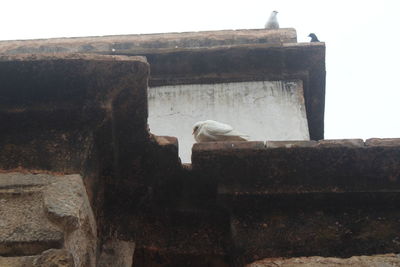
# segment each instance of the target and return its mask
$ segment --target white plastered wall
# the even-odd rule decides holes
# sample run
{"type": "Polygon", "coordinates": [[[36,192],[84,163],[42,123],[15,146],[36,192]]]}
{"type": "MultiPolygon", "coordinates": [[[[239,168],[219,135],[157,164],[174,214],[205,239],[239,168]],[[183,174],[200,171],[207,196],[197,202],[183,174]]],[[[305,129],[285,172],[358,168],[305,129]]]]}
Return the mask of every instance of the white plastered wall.
{"type": "Polygon", "coordinates": [[[294,81],[262,81],[207,84],[199,84],[164,86],[149,88],[148,98],[149,102],[149,117],[148,121],[151,132],[157,135],[177,136],[179,143],[179,154],[183,163],[190,162],[191,150],[194,140],[192,134],[192,125],[198,121],[211,119],[232,125],[235,129],[250,136],[250,140],[256,141],[277,140],[309,140],[309,133],[304,100],[302,82],[298,80],[294,81]]]}

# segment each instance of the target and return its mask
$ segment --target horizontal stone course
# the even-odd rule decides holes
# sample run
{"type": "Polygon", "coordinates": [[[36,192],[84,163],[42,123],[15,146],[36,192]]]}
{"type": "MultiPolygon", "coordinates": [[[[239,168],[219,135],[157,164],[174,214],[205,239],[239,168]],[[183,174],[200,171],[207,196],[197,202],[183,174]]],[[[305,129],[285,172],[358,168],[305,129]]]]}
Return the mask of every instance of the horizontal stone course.
{"type": "Polygon", "coordinates": [[[262,194],[280,193],[335,192],[374,192],[378,191],[397,192],[400,188],[400,145],[395,147],[392,140],[379,141],[390,145],[367,147],[361,139],[346,139],[344,140],[297,141],[267,141],[265,146],[260,142],[214,142],[194,144],[192,154],[192,168],[200,173],[204,173],[208,180],[214,179],[218,186],[218,191],[233,194],[239,193],[262,194]]]}

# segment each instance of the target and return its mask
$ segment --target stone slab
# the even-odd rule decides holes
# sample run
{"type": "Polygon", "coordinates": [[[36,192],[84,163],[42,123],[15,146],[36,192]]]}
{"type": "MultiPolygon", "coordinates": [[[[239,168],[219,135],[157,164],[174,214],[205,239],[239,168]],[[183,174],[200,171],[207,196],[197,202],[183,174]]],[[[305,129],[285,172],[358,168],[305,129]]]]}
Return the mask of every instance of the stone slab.
{"type": "Polygon", "coordinates": [[[317,142],[313,140],[307,141],[302,140],[284,141],[271,141],[267,140],[266,143],[266,147],[267,149],[280,148],[290,148],[309,147],[313,147],[317,146],[317,142]]]}
{"type": "Polygon", "coordinates": [[[355,256],[348,258],[319,257],[318,256],[310,257],[284,258],[277,258],[265,259],[254,262],[250,264],[246,265],[246,267],[336,267],[343,266],[366,267],[393,267],[400,266],[400,259],[399,255],[395,254],[381,254],[383,255],[361,256],[355,256]]]}
{"type": "Polygon", "coordinates": [[[75,267],[74,261],[72,257],[68,251],[61,249],[49,249],[36,256],[7,257],[0,257],[0,266],[5,267],[75,267]]]}
{"type": "Polygon", "coordinates": [[[364,143],[363,139],[327,139],[323,140],[319,140],[317,146],[320,147],[324,148],[325,147],[336,147],[340,148],[347,147],[364,147],[364,143]]]}
{"type": "Polygon", "coordinates": [[[205,176],[207,180],[214,181],[220,193],[238,194],[236,193],[261,194],[298,193],[323,192],[398,192],[400,188],[400,146],[381,146],[369,147],[364,145],[361,139],[351,140],[331,140],[308,143],[287,148],[288,143],[269,143],[275,146],[285,146],[278,149],[270,149],[267,142],[266,149],[251,150],[239,148],[228,152],[223,149],[205,149],[206,145],[201,150],[201,145],[194,147],[192,158],[192,169],[205,176]]]}
{"type": "Polygon", "coordinates": [[[400,138],[371,138],[366,140],[365,145],[369,147],[377,147],[388,146],[392,146],[397,147],[395,146],[400,146],[400,138]]]}
{"type": "Polygon", "coordinates": [[[119,54],[121,53],[135,55],[163,50],[167,50],[178,51],[183,49],[194,48],[222,46],[228,46],[244,44],[257,44],[261,43],[278,45],[284,43],[297,43],[297,37],[296,30],[291,28],[272,30],[257,29],[249,30],[233,30],[211,31],[195,32],[150,34],[120,35],[97,37],[63,38],[58,38],[37,40],[5,41],[0,41],[0,53],[5,54],[18,54],[27,53],[31,54],[64,52],[62,53],[80,53],[119,54]]]}

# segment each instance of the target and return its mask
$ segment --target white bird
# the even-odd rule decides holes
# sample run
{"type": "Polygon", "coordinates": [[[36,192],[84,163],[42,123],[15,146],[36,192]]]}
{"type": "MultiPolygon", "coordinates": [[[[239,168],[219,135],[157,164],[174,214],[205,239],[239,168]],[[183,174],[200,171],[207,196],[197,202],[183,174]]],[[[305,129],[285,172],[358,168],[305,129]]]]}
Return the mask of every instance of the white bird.
{"type": "Polygon", "coordinates": [[[194,137],[197,142],[202,142],[223,141],[248,141],[249,136],[238,132],[234,130],[232,126],[219,122],[211,120],[206,120],[204,121],[199,121],[193,125],[193,133],[194,137]]]}
{"type": "Polygon", "coordinates": [[[279,24],[277,18],[277,16],[278,12],[276,11],[272,11],[272,12],[268,20],[265,25],[265,29],[279,29],[279,24]]]}

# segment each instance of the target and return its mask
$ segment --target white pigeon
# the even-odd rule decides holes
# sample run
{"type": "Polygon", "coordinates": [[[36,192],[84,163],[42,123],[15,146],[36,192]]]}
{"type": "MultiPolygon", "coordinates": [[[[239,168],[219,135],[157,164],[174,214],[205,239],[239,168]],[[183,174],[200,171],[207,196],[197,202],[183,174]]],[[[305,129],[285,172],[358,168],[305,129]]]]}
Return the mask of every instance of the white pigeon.
{"type": "Polygon", "coordinates": [[[276,11],[272,11],[272,12],[266,24],[265,25],[265,29],[279,29],[279,24],[277,18],[277,16],[278,12],[276,11]]]}
{"type": "Polygon", "coordinates": [[[230,125],[215,121],[211,120],[206,120],[204,121],[199,121],[193,125],[193,133],[194,137],[197,142],[202,142],[223,141],[247,141],[249,136],[238,132],[233,129],[230,125]]]}

